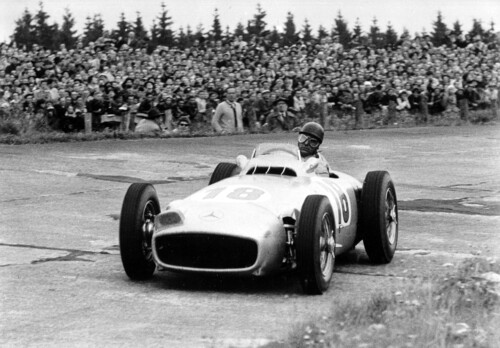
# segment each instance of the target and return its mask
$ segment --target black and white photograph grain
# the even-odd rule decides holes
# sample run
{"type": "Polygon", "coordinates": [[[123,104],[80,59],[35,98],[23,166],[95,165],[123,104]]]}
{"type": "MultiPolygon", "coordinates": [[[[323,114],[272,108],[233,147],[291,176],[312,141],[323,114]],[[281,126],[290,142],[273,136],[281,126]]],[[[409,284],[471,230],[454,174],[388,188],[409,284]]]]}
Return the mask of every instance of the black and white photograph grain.
{"type": "Polygon", "coordinates": [[[25,348],[500,348],[500,0],[0,0],[0,348],[25,348]]]}

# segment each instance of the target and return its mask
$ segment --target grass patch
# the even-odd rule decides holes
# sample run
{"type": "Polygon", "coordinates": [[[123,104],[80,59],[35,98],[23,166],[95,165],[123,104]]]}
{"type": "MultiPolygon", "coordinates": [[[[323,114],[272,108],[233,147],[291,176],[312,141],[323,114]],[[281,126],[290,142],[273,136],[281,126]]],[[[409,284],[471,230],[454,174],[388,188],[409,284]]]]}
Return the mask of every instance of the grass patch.
{"type": "Polygon", "coordinates": [[[476,258],[467,260],[449,274],[431,279],[422,280],[398,290],[375,294],[365,301],[336,304],[330,317],[303,324],[290,336],[287,344],[292,347],[452,347],[478,347],[490,348],[497,347],[500,340],[500,306],[500,265],[496,261],[476,258]]]}

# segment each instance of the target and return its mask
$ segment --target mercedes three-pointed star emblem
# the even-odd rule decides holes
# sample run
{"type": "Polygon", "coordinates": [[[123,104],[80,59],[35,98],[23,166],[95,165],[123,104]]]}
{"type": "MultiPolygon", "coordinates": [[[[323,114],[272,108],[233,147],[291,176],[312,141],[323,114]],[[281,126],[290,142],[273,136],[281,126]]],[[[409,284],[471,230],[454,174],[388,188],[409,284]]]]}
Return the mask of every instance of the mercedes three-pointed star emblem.
{"type": "Polygon", "coordinates": [[[214,221],[219,220],[224,216],[222,212],[220,211],[214,210],[210,210],[201,214],[200,217],[201,219],[209,221],[214,221]]]}

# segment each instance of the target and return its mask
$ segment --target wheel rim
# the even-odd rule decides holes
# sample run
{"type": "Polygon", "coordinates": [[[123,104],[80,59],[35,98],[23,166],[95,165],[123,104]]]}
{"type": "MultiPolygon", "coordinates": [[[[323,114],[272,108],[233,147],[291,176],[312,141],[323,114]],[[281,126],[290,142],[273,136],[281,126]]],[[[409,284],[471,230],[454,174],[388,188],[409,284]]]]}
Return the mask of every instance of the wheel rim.
{"type": "Polygon", "coordinates": [[[322,275],[324,279],[329,279],[333,271],[335,254],[334,253],[335,243],[333,233],[331,221],[327,212],[322,216],[321,227],[319,242],[319,248],[320,264],[322,275]]]}
{"type": "Polygon", "coordinates": [[[396,242],[397,234],[398,221],[397,220],[397,210],[396,201],[393,193],[391,189],[388,189],[386,193],[385,205],[386,215],[385,213],[386,228],[386,232],[389,243],[392,245],[396,242]]]}
{"type": "Polygon", "coordinates": [[[152,233],[151,228],[154,218],[156,214],[156,210],[153,201],[149,200],[145,205],[142,216],[143,218],[142,233],[143,231],[142,246],[142,251],[147,261],[151,261],[153,257],[152,252],[152,233]]]}

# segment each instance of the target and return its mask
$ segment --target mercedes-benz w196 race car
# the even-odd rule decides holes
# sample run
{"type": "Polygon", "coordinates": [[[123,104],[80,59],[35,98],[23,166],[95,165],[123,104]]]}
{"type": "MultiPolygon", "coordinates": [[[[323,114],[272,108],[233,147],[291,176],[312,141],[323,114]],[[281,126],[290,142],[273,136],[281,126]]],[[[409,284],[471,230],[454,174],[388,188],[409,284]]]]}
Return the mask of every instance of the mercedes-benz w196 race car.
{"type": "Polygon", "coordinates": [[[178,272],[206,273],[261,276],[296,269],[305,293],[320,294],[327,290],[334,271],[335,257],[352,249],[362,240],[370,261],[378,264],[391,262],[395,252],[398,238],[398,210],[395,187],[387,171],[373,171],[368,173],[363,183],[348,175],[328,168],[327,172],[317,172],[323,158],[302,159],[296,146],[289,144],[261,144],[253,152],[250,158],[241,155],[236,158],[236,163],[219,163],[212,174],[208,186],[183,199],[170,202],[165,210],[161,212],[157,192],[151,184],[133,183],[127,191],[122,207],[119,232],[121,258],[126,274],[133,280],[149,279],[157,268],[178,272]]]}

